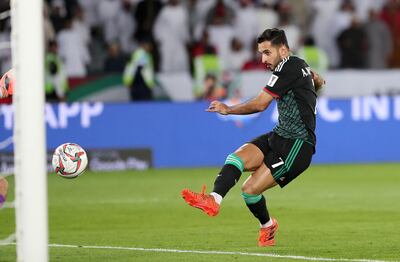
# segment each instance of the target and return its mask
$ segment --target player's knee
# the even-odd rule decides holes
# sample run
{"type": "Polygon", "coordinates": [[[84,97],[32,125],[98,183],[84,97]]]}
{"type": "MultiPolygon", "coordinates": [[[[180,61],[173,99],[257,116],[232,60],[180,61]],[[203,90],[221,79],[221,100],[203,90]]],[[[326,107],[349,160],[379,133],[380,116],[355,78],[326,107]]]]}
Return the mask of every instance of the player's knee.
{"type": "Polygon", "coordinates": [[[241,188],[242,194],[242,195],[245,194],[254,195],[258,193],[254,187],[255,186],[253,186],[249,183],[244,183],[241,188]]]}
{"type": "Polygon", "coordinates": [[[250,144],[245,144],[234,152],[235,155],[242,160],[243,165],[245,170],[254,170],[258,168],[263,162],[264,156],[260,150],[255,146],[250,144]]]}
{"type": "Polygon", "coordinates": [[[233,153],[228,155],[225,161],[225,164],[229,164],[234,166],[238,168],[241,172],[243,172],[245,168],[244,162],[241,157],[240,157],[235,153],[233,153]]]}

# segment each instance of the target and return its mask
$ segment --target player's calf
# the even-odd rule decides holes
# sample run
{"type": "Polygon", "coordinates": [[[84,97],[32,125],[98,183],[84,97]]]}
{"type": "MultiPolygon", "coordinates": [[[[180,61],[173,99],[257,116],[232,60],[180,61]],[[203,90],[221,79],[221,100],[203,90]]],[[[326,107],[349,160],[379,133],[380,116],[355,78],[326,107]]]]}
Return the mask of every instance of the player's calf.
{"type": "Polygon", "coordinates": [[[222,200],[231,188],[237,183],[240,178],[242,173],[244,170],[244,164],[243,160],[234,153],[226,157],[225,163],[221,170],[217,176],[214,182],[214,186],[212,194],[216,200],[219,205],[222,200]]]}

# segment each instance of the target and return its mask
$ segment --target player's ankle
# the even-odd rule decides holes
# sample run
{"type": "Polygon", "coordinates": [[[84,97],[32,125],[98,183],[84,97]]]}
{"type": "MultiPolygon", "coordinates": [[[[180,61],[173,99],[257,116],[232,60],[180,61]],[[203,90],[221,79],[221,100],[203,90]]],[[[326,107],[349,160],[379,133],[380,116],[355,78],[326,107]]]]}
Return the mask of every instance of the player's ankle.
{"type": "Polygon", "coordinates": [[[269,221],[263,224],[260,224],[260,228],[265,228],[269,227],[273,225],[273,222],[271,218],[270,217],[269,221]]]}
{"type": "Polygon", "coordinates": [[[212,196],[213,196],[214,199],[217,204],[220,205],[222,201],[223,197],[217,193],[213,192],[209,194],[212,196]]]}

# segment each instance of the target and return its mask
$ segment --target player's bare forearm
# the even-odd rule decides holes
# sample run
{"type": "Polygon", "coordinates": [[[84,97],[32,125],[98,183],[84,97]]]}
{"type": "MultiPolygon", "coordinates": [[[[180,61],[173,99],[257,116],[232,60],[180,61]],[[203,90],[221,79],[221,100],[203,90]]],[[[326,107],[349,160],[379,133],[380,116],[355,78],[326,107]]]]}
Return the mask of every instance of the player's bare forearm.
{"type": "Polygon", "coordinates": [[[257,113],[263,111],[269,105],[266,105],[266,106],[259,103],[259,100],[258,102],[256,97],[245,102],[240,104],[234,105],[228,108],[228,114],[243,115],[257,113]]]}
{"type": "Polygon", "coordinates": [[[231,106],[227,106],[227,105],[219,101],[215,101],[211,102],[211,103],[206,111],[211,112],[216,112],[225,115],[231,114],[238,115],[243,115],[255,113],[263,111],[268,107],[271,102],[273,98],[268,94],[262,91],[258,96],[243,103],[231,106]]]}
{"type": "Polygon", "coordinates": [[[322,89],[326,82],[318,73],[313,70],[312,71],[312,75],[314,83],[314,84],[316,91],[320,91],[318,90],[322,89]]]}

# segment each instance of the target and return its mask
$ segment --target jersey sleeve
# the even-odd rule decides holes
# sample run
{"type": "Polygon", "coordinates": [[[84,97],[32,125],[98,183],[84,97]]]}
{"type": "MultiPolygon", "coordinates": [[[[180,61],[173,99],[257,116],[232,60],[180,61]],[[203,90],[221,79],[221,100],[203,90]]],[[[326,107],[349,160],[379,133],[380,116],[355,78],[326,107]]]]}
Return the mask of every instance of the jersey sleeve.
{"type": "Polygon", "coordinates": [[[288,57],[278,64],[278,65],[273,72],[267,84],[263,90],[271,95],[275,98],[280,98],[292,88],[292,83],[301,76],[301,71],[297,65],[293,58],[288,57]]]}

